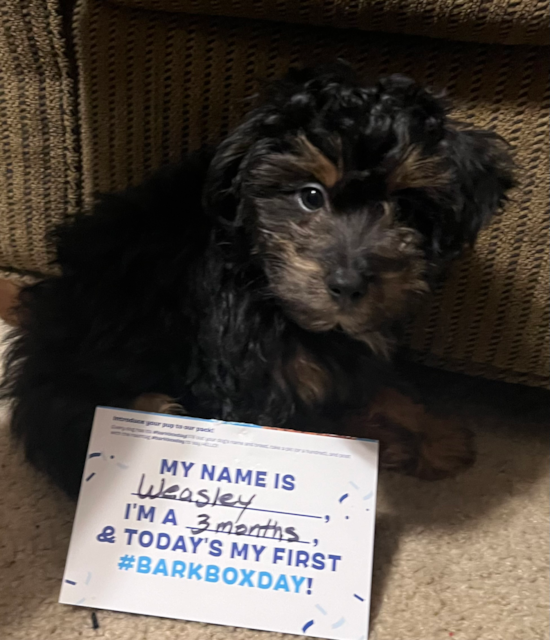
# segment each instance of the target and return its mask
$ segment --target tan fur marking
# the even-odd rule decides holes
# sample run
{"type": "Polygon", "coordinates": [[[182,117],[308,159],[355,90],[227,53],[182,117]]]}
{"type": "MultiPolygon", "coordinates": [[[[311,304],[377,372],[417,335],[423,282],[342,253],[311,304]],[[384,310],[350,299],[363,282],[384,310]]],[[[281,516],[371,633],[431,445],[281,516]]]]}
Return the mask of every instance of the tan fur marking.
{"type": "Polygon", "coordinates": [[[320,265],[317,261],[305,258],[301,256],[296,252],[296,248],[292,242],[281,242],[280,245],[283,249],[283,254],[292,267],[292,269],[298,272],[311,275],[322,275],[322,270],[320,265]]]}
{"type": "Polygon", "coordinates": [[[337,166],[332,162],[316,147],[304,136],[301,135],[297,137],[298,149],[301,156],[301,165],[316,177],[325,187],[330,188],[334,186],[342,177],[343,171],[341,166],[337,166]]]}
{"type": "Polygon", "coordinates": [[[334,327],[334,314],[338,307],[328,298],[322,267],[318,261],[299,255],[293,242],[284,238],[273,238],[268,236],[266,240],[266,250],[272,255],[277,257],[278,268],[272,273],[272,284],[283,299],[290,300],[295,304],[301,303],[304,299],[304,292],[307,292],[307,299],[310,309],[307,320],[309,330],[318,331],[325,331],[334,327]]]}
{"type": "Polygon", "coordinates": [[[172,398],[164,394],[152,393],[139,395],[132,403],[130,408],[135,410],[154,413],[161,413],[175,415],[185,415],[185,409],[172,398]]]}
{"type": "Polygon", "coordinates": [[[20,288],[10,280],[0,279],[0,318],[12,326],[17,326],[18,320],[16,308],[17,304],[17,298],[20,288]]]}
{"type": "Polygon", "coordinates": [[[285,368],[288,377],[293,388],[305,404],[312,405],[319,404],[325,399],[329,392],[331,387],[331,378],[328,372],[318,363],[304,350],[300,348],[295,355],[293,359],[286,363],[285,368]]]}
{"type": "Polygon", "coordinates": [[[411,145],[398,164],[389,175],[387,181],[388,190],[391,192],[406,189],[422,188],[426,189],[442,187],[448,184],[450,177],[449,172],[444,170],[441,163],[441,159],[437,156],[423,156],[421,150],[417,147],[411,145]]]}

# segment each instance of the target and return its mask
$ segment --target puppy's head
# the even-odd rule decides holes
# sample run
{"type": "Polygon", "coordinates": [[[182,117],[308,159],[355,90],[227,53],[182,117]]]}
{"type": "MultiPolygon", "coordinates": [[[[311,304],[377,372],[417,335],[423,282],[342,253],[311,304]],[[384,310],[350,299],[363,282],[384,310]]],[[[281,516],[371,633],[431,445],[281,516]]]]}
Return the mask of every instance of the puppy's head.
{"type": "Polygon", "coordinates": [[[511,163],[504,141],[490,132],[468,129],[448,120],[441,101],[406,77],[392,76],[371,87],[360,84],[346,65],[294,72],[271,88],[265,101],[220,145],[210,167],[204,198],[208,210],[235,227],[244,228],[268,278],[270,289],[290,318],[309,331],[325,331],[338,328],[361,340],[398,319],[425,290],[432,271],[473,243],[479,230],[499,207],[512,184],[511,163]]]}

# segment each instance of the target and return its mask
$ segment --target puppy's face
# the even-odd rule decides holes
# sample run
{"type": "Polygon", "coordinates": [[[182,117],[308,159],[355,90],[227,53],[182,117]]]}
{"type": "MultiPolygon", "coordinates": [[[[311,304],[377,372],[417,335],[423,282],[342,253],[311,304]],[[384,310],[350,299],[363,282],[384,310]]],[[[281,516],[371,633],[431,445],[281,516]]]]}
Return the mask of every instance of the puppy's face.
{"type": "Polygon", "coordinates": [[[291,319],[308,331],[341,330],[372,345],[372,336],[401,317],[427,288],[430,275],[439,264],[459,254],[465,245],[473,243],[480,227],[498,208],[512,182],[507,152],[499,138],[487,132],[462,130],[448,122],[441,102],[407,78],[391,77],[370,88],[362,85],[343,66],[297,73],[274,87],[265,104],[252,112],[247,120],[221,145],[212,163],[204,202],[249,236],[254,257],[262,263],[271,291],[291,319]]]}
{"type": "Polygon", "coordinates": [[[254,249],[262,261],[272,290],[290,317],[307,330],[324,331],[339,328],[359,340],[401,316],[418,294],[425,291],[426,259],[421,247],[422,239],[419,233],[399,220],[393,203],[381,190],[378,176],[369,184],[370,174],[344,170],[344,140],[336,135],[332,138],[333,151],[331,160],[302,133],[285,141],[286,151],[266,154],[251,167],[247,181],[246,196],[255,212],[254,249]]]}

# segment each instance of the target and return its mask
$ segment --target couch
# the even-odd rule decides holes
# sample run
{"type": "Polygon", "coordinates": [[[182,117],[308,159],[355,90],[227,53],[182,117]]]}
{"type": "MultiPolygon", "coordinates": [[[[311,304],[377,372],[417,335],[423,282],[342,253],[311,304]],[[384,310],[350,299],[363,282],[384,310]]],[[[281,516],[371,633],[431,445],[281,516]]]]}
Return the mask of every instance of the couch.
{"type": "Polygon", "coordinates": [[[53,271],[48,233],[61,220],[90,205],[95,193],[136,183],[157,167],[178,158],[181,153],[220,139],[243,115],[262,81],[281,75],[291,65],[344,57],[369,77],[396,72],[405,73],[438,90],[445,89],[454,106],[454,117],[500,132],[514,147],[519,182],[505,211],[486,229],[474,251],[460,261],[411,324],[406,339],[406,356],[434,366],[534,386],[549,386],[550,327],[548,274],[549,190],[548,136],[549,6],[544,0],[3,0],[0,14],[0,265],[5,277],[39,276],[53,271]]]}

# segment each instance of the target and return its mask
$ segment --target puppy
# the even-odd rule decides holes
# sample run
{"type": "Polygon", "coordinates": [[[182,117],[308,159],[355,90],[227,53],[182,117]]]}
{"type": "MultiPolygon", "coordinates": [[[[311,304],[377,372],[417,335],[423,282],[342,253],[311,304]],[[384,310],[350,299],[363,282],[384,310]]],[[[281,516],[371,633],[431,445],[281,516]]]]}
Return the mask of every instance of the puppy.
{"type": "Polygon", "coordinates": [[[396,326],[409,314],[442,267],[474,242],[479,230],[499,207],[512,183],[511,163],[505,143],[493,133],[468,128],[448,120],[443,102],[409,79],[393,75],[370,87],[360,82],[345,64],[293,72],[269,89],[262,103],[215,149],[198,152],[133,189],[100,198],[91,215],[79,216],[56,231],[58,274],[22,290],[18,312],[20,325],[8,354],[3,395],[13,401],[13,433],[23,441],[29,461],[45,470],[72,497],[78,492],[94,410],[100,404],[313,431],[380,437],[383,465],[429,479],[453,474],[472,461],[470,437],[433,418],[397,391],[387,362],[394,346],[396,326]]]}

